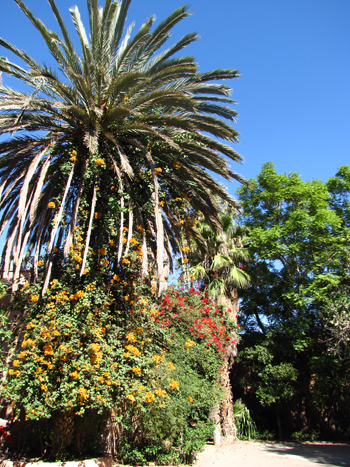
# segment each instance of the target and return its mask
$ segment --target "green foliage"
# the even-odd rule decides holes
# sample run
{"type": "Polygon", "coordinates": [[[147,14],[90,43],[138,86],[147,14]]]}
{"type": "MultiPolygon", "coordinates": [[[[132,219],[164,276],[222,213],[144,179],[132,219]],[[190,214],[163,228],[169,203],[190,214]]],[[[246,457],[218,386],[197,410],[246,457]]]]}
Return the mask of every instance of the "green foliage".
{"type": "Polygon", "coordinates": [[[241,440],[246,439],[250,440],[256,438],[257,434],[255,422],[252,420],[249,409],[242,402],[242,401],[238,399],[235,402],[233,406],[234,419],[235,421],[237,432],[237,438],[241,440]]]}
{"type": "MultiPolygon", "coordinates": [[[[242,349],[239,354],[243,387],[250,388],[247,398],[254,407],[253,417],[261,424],[267,419],[268,406],[278,405],[277,419],[296,432],[302,430],[329,433],[335,423],[346,424],[350,417],[348,410],[342,410],[349,405],[345,388],[348,383],[348,365],[346,358],[348,347],[349,260],[350,256],[349,242],[350,234],[348,219],[350,190],[349,167],[341,167],[338,173],[326,183],[317,180],[303,182],[298,173],[278,174],[273,163],[266,163],[258,177],[252,183],[255,190],[239,189],[239,196],[244,211],[242,222],[249,230],[249,259],[246,270],[251,278],[251,288],[241,291],[240,323],[242,327],[242,349]]],[[[277,429],[271,424],[268,429],[277,429]]]]}
{"type": "Polygon", "coordinates": [[[236,213],[228,207],[222,209],[220,219],[222,227],[219,231],[212,229],[210,225],[203,220],[197,224],[199,234],[192,243],[192,248],[188,255],[191,266],[187,271],[188,277],[201,281],[201,285],[206,284],[208,293],[213,297],[220,300],[220,297],[232,297],[232,288],[246,288],[249,283],[249,275],[244,271],[240,262],[247,260],[247,252],[243,245],[245,232],[243,228],[236,223],[236,213]]]}
{"type": "MultiPolygon", "coordinates": [[[[254,378],[247,377],[247,381],[243,380],[243,384],[250,384],[249,392],[255,394],[261,404],[269,406],[273,404],[278,404],[285,403],[293,397],[294,391],[291,385],[297,378],[298,373],[291,363],[281,362],[276,362],[276,358],[273,353],[273,350],[268,348],[267,340],[261,345],[258,344],[253,347],[249,347],[243,350],[239,356],[239,360],[243,362],[245,366],[249,367],[254,375],[254,378]]],[[[272,335],[267,338],[273,340],[272,335]]]]}
{"type": "MultiPolygon", "coordinates": [[[[42,283],[27,284],[14,295],[11,307],[22,317],[8,336],[7,343],[13,342],[11,360],[2,391],[8,402],[12,401],[15,418],[39,422],[36,426],[41,432],[49,456],[53,459],[62,457],[62,451],[72,456],[72,450],[54,430],[61,417],[71,417],[75,427],[87,425],[93,413],[104,416],[109,408],[117,411],[117,423],[121,424],[123,435],[117,442],[121,458],[124,462],[158,461],[160,457],[164,463],[190,461],[206,440],[209,427],[208,415],[211,409],[224,396],[218,380],[227,347],[235,336],[235,325],[227,311],[210,303],[206,295],[194,289],[189,290],[173,289],[159,301],[155,301],[153,285],[132,270],[132,255],[123,280],[115,275],[107,287],[105,278],[109,264],[94,273],[94,281],[88,271],[81,279],[75,269],[79,247],[78,233],[68,263],[60,279],[53,279],[44,295],[40,295],[42,283]],[[44,423],[45,419],[52,420],[53,431],[44,423]],[[16,334],[20,337],[17,344],[13,338],[16,334]]],[[[98,254],[106,257],[107,250],[98,254]]]]}

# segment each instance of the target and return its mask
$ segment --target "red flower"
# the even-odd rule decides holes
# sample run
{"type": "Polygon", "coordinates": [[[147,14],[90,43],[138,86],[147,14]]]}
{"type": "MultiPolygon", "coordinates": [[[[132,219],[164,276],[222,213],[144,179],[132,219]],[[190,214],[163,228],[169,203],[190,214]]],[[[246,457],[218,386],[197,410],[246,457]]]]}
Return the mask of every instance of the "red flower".
{"type": "Polygon", "coordinates": [[[189,293],[191,293],[195,292],[195,290],[192,286],[189,290],[189,293]]]}

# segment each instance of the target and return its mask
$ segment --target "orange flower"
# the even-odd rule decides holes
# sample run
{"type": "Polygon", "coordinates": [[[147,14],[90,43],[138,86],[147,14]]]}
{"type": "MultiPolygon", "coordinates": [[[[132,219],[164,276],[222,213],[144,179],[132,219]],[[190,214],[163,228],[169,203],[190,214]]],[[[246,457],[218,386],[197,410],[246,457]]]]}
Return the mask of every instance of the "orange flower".
{"type": "Polygon", "coordinates": [[[173,379],[170,382],[169,386],[173,389],[178,389],[179,385],[179,382],[173,379]]]}
{"type": "Polygon", "coordinates": [[[95,160],[96,164],[100,166],[105,165],[105,161],[103,159],[99,158],[95,160]]]}
{"type": "Polygon", "coordinates": [[[149,402],[150,403],[154,401],[155,399],[155,397],[153,393],[151,392],[147,392],[149,393],[146,393],[144,397],[145,397],[146,402],[149,402]]]}
{"type": "Polygon", "coordinates": [[[47,207],[53,209],[55,208],[55,203],[51,201],[51,202],[48,203],[47,207]]]}
{"type": "Polygon", "coordinates": [[[193,402],[193,398],[190,396],[189,395],[188,399],[191,404],[193,402]]]}

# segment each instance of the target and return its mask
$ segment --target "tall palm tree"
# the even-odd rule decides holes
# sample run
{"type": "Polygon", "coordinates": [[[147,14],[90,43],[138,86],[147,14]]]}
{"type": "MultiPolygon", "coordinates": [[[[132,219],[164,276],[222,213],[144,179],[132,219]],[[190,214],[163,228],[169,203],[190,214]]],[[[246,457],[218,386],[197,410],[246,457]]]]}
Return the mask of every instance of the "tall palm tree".
{"type": "Polygon", "coordinates": [[[71,38],[54,0],[48,0],[59,27],[61,36],[50,30],[19,0],[14,0],[39,32],[56,62],[53,68],[37,62],[24,51],[0,38],[0,45],[20,58],[27,66],[22,67],[1,56],[0,67],[4,79],[0,89],[0,133],[9,135],[0,144],[0,206],[1,212],[0,233],[7,231],[3,255],[3,270],[6,277],[12,262],[15,270],[14,279],[18,279],[24,258],[34,255],[34,281],[38,276],[38,262],[45,246],[45,290],[50,277],[55,251],[60,250],[66,258],[71,248],[74,230],[77,225],[83,227],[85,248],[81,264],[80,275],[84,273],[89,246],[104,245],[112,231],[117,233],[117,251],[113,265],[114,270],[122,268],[122,259],[127,255],[135,227],[140,227],[143,258],[142,272],[147,275],[149,254],[153,255],[161,294],[165,273],[164,264],[171,261],[172,250],[177,249],[178,204],[183,197],[200,213],[214,230],[220,226],[218,198],[234,206],[234,201],[208,171],[218,174],[228,180],[245,181],[229,168],[228,159],[238,162],[242,159],[225,141],[237,142],[237,133],[226,120],[233,122],[237,113],[227,104],[232,104],[229,87],[214,81],[237,78],[237,70],[218,70],[199,74],[194,58],[190,56],[179,57],[174,55],[199,37],[194,33],[186,35],[165,50],[159,51],[168,39],[172,28],[189,14],[187,5],[178,9],[151,31],[155,18],[151,15],[133,36],[132,25],[125,31],[125,22],[130,0],[105,0],[104,8],[98,7],[98,0],[87,0],[90,28],[89,36],[76,6],[69,10],[80,42],[80,53],[71,38]],[[18,78],[27,86],[28,92],[17,91],[6,86],[6,75],[18,78]],[[127,225],[127,239],[123,234],[127,225]]]}
{"type": "MultiPolygon", "coordinates": [[[[188,258],[191,266],[187,271],[188,276],[205,284],[207,292],[221,305],[225,305],[231,312],[230,317],[236,323],[236,314],[239,310],[237,289],[249,287],[249,275],[244,272],[242,262],[247,259],[244,243],[245,229],[236,223],[236,213],[227,206],[220,212],[221,230],[214,231],[207,222],[203,220],[198,225],[199,236],[196,242],[196,248],[189,249],[188,258]]],[[[237,430],[236,429],[233,408],[233,399],[230,380],[230,371],[237,353],[237,341],[228,350],[225,361],[221,368],[220,383],[225,392],[225,397],[219,405],[215,406],[213,414],[216,421],[220,421],[223,434],[235,440],[237,430]]]]}

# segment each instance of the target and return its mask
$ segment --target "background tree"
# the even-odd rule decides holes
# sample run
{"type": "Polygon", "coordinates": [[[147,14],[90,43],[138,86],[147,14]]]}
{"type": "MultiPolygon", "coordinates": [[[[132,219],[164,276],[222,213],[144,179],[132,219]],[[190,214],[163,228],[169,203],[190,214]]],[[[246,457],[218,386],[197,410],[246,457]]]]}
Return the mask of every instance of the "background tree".
{"type": "MultiPolygon", "coordinates": [[[[346,386],[348,365],[328,352],[325,341],[329,335],[328,323],[329,315],[327,308],[331,296],[349,282],[349,229],[345,223],[347,204],[342,201],[347,194],[342,176],[330,180],[335,192],[329,193],[326,184],[319,181],[303,182],[297,173],[278,175],[273,164],[269,163],[264,165],[261,172],[253,183],[254,190],[241,189],[239,195],[244,211],[242,221],[250,230],[249,256],[250,260],[246,270],[251,278],[251,285],[248,291],[242,291],[242,298],[240,322],[243,329],[241,363],[251,369],[253,355],[258,359],[260,346],[267,346],[272,357],[271,365],[291,365],[291,371],[298,375],[296,384],[292,384],[293,394],[290,399],[289,408],[284,404],[281,422],[298,432],[303,428],[329,434],[334,428],[335,421],[343,420],[343,431],[349,413],[342,410],[347,404],[346,386]]],[[[255,404],[255,416],[260,418],[263,408],[249,390],[250,404],[255,404]]],[[[257,373],[253,371],[245,376],[246,386],[252,386],[252,379],[257,378],[257,373]]],[[[347,169],[343,168],[338,174],[347,174],[347,169]]],[[[269,392],[275,385],[271,382],[269,392]]]]}

